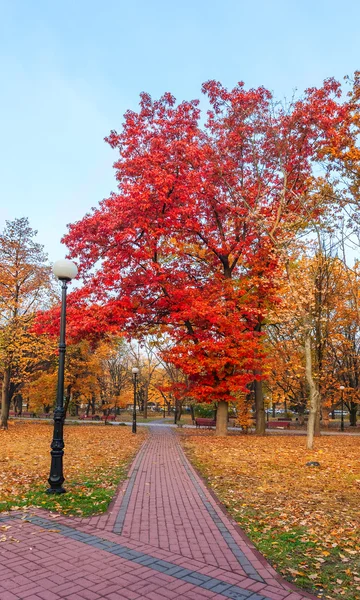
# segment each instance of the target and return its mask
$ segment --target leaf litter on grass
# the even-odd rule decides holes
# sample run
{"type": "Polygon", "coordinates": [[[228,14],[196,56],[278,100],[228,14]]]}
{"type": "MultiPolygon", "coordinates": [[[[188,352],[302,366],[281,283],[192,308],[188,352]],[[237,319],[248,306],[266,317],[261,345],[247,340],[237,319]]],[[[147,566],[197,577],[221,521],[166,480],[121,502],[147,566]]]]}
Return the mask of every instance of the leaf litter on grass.
{"type": "Polygon", "coordinates": [[[232,515],[266,557],[285,578],[323,598],[331,599],[360,600],[360,437],[324,437],[316,441],[315,451],[306,450],[304,437],[286,436],[265,437],[234,435],[223,438],[216,437],[213,433],[204,432],[195,434],[182,431],[180,435],[186,452],[232,515]],[[320,462],[320,467],[306,467],[308,461],[320,462]]]}
{"type": "Polygon", "coordinates": [[[130,428],[104,427],[93,425],[74,426],[68,425],[64,428],[65,447],[64,468],[66,494],[59,496],[45,495],[50,465],[50,445],[52,437],[52,425],[43,423],[18,423],[7,431],[0,431],[0,511],[17,509],[27,506],[36,506],[42,508],[47,508],[67,514],[86,515],[104,512],[116,490],[119,481],[126,476],[128,466],[147,434],[145,428],[138,432],[136,436],[132,434],[130,428]]]}

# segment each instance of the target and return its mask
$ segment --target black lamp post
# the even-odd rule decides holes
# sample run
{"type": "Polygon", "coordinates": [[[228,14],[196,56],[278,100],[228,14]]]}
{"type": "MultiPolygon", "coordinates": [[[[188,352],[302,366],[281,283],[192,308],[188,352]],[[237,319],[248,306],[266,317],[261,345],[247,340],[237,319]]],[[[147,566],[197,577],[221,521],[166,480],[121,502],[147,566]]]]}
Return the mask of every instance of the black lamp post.
{"type": "Polygon", "coordinates": [[[134,391],[133,412],[132,433],[136,434],[137,430],[136,417],[136,406],[137,386],[137,377],[139,370],[136,366],[132,368],[133,379],[134,391]]]}
{"type": "Polygon", "coordinates": [[[345,387],[344,386],[340,386],[341,394],[341,430],[343,433],[344,429],[344,400],[343,395],[345,387]]]}
{"type": "Polygon", "coordinates": [[[163,418],[166,418],[166,406],[165,399],[164,399],[163,414],[163,418]]]}
{"type": "Polygon", "coordinates": [[[65,416],[64,405],[64,379],[65,359],[66,345],[65,341],[66,323],[66,303],[67,283],[77,275],[77,268],[75,264],[68,260],[59,260],[53,266],[53,271],[55,275],[62,283],[62,297],[61,308],[60,331],[59,354],[58,376],[56,406],[54,412],[54,424],[53,439],[51,445],[51,462],[50,473],[48,481],[50,486],[47,490],[47,494],[62,494],[66,491],[63,487],[64,480],[63,471],[63,460],[64,450],[63,429],[65,416]]]}

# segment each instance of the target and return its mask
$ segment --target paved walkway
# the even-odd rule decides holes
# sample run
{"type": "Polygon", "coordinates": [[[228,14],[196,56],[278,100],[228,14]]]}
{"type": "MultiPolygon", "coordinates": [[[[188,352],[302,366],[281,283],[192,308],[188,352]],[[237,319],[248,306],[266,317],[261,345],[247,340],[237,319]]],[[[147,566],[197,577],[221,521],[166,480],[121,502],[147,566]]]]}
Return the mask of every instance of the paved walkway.
{"type": "Polygon", "coordinates": [[[153,427],[149,437],[134,461],[127,480],[120,489],[110,509],[105,515],[88,518],[74,518],[55,515],[46,511],[36,510],[26,513],[14,512],[0,517],[0,542],[2,534],[8,539],[0,544],[0,600],[7,600],[103,600],[145,599],[150,600],[197,600],[230,598],[240,600],[303,600],[314,597],[299,590],[282,580],[225,513],[189,464],[171,428],[153,427]]]}

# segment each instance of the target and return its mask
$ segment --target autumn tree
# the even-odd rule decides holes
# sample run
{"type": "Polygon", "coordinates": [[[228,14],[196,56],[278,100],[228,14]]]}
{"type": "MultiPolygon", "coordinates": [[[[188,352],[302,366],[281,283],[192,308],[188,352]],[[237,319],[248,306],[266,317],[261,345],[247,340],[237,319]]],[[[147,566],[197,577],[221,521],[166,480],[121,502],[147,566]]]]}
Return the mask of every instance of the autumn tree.
{"type": "MultiPolygon", "coordinates": [[[[113,409],[116,415],[117,409],[126,405],[124,397],[128,398],[128,389],[132,387],[130,370],[131,356],[130,349],[123,338],[116,336],[106,336],[103,341],[98,344],[93,356],[94,370],[97,378],[102,409],[108,412],[113,409]]],[[[95,395],[93,395],[91,406],[93,414],[95,413],[95,395]]]]}
{"type": "Polygon", "coordinates": [[[160,390],[165,399],[170,398],[169,406],[172,401],[174,408],[174,419],[175,425],[181,418],[184,403],[192,400],[190,393],[191,385],[189,378],[181,369],[176,367],[172,360],[173,345],[171,338],[160,335],[153,337],[152,342],[156,350],[161,368],[159,375],[155,380],[155,387],[160,390]]]}
{"type": "MultiPolygon", "coordinates": [[[[251,381],[261,382],[262,377],[262,328],[268,309],[277,299],[277,273],[279,266],[279,251],[305,222],[309,215],[319,210],[312,197],[310,179],[312,164],[324,147],[346,123],[346,108],[338,102],[339,84],[329,79],[321,89],[308,89],[303,97],[284,109],[264,88],[246,91],[242,83],[230,91],[212,80],[202,87],[211,107],[204,127],[198,101],[175,103],[174,97],[168,94],[153,102],[148,94],[142,94],[139,112],[127,111],[122,133],[111,132],[106,141],[120,153],[115,166],[119,189],[79,222],[72,225],[65,239],[72,257],[78,258],[85,285],[73,298],[88,326],[93,311],[107,327],[124,326],[134,336],[158,324],[174,341],[173,363],[191,378],[192,395],[202,401],[218,401],[217,434],[226,433],[227,404],[235,391],[245,390],[251,381]]],[[[256,383],[257,432],[264,432],[265,423],[262,386],[256,383]]]]}
{"type": "Polygon", "coordinates": [[[27,218],[20,218],[11,222],[7,221],[4,229],[0,236],[0,360],[2,375],[1,428],[6,429],[9,412],[10,402],[32,369],[46,360],[46,350],[44,353],[44,341],[31,331],[31,326],[36,310],[47,307],[51,298],[52,283],[50,269],[47,263],[47,258],[43,251],[43,247],[35,241],[36,231],[32,230],[27,218]]]}
{"type": "Polygon", "coordinates": [[[357,426],[357,413],[360,407],[360,325],[359,312],[360,290],[360,265],[357,261],[352,269],[339,260],[337,261],[335,299],[334,307],[329,324],[329,337],[327,358],[328,406],[332,407],[338,405],[340,400],[340,385],[345,386],[344,401],[349,413],[351,426],[357,426]]]}

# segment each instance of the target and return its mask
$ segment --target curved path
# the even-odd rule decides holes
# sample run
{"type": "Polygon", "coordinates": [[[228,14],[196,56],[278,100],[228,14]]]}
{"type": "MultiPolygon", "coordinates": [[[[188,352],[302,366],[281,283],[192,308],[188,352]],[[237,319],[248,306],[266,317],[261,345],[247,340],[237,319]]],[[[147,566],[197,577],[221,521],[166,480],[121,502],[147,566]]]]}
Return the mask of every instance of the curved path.
{"type": "Polygon", "coordinates": [[[135,459],[126,482],[121,486],[108,512],[104,515],[88,518],[61,517],[41,510],[35,510],[27,514],[13,512],[0,518],[0,538],[4,532],[8,540],[0,544],[0,600],[104,600],[142,599],[153,600],[197,600],[229,598],[239,600],[303,600],[316,597],[303,592],[281,579],[212,496],[187,460],[173,431],[164,427],[152,427],[149,437],[135,459]]]}

